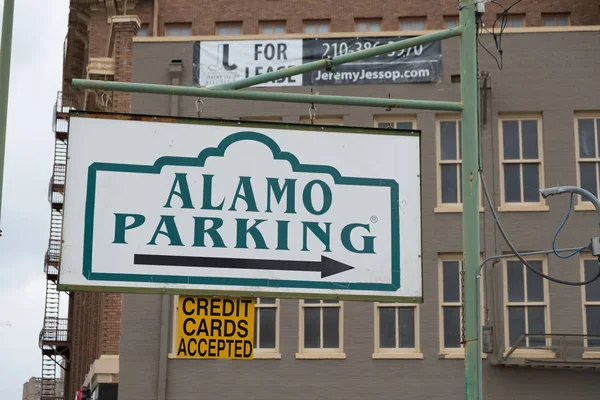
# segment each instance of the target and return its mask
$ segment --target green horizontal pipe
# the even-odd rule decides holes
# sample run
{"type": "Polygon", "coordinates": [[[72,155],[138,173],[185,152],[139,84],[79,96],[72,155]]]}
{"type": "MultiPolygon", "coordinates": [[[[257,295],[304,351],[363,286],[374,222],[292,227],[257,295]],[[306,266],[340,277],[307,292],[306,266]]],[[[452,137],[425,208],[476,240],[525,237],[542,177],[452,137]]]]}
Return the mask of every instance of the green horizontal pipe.
{"type": "Polygon", "coordinates": [[[72,79],[72,86],[76,88],[98,90],[144,93],[185,96],[204,98],[217,98],[295,103],[320,104],[392,108],[417,109],[445,111],[462,111],[462,103],[456,102],[398,99],[341,96],[325,95],[316,95],[289,93],[250,91],[218,90],[202,88],[166,85],[92,80],[72,79]]]}
{"type": "Polygon", "coordinates": [[[326,60],[324,59],[268,73],[247,78],[224,84],[213,86],[210,89],[214,90],[237,89],[248,87],[297,75],[304,73],[328,68],[369,58],[388,53],[453,37],[460,36],[463,30],[462,26],[461,26],[395,42],[384,45],[342,55],[326,60]]]}

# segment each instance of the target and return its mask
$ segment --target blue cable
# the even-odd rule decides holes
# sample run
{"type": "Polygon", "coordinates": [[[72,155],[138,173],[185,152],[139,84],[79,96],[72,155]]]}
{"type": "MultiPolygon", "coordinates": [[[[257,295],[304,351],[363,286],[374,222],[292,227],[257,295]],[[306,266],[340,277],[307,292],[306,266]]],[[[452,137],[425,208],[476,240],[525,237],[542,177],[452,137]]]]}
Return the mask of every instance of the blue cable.
{"type": "Polygon", "coordinates": [[[572,209],[573,201],[573,193],[571,193],[570,199],[570,203],[568,212],[564,220],[558,229],[554,236],[552,243],[552,249],[555,255],[560,258],[563,259],[567,259],[572,257],[580,252],[585,249],[586,249],[586,247],[582,247],[579,249],[572,252],[571,254],[564,256],[558,253],[555,249],[555,243],[558,236],[561,230],[566,223],[570,215],[572,209]]]}

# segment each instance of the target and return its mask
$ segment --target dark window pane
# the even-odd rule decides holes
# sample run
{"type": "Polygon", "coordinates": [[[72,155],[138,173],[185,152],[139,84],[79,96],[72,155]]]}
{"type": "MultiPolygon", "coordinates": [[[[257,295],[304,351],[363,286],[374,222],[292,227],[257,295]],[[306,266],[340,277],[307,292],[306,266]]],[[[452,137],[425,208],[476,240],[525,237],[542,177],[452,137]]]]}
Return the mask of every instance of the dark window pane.
{"type": "Polygon", "coordinates": [[[458,203],[458,189],[459,191],[457,180],[457,164],[442,164],[441,167],[441,185],[442,203],[458,203]]]}
{"type": "Polygon", "coordinates": [[[395,348],[396,346],[395,317],[395,307],[379,307],[379,346],[382,348],[395,348]]]}
{"type": "Polygon", "coordinates": [[[304,312],[305,316],[304,321],[304,346],[307,348],[320,348],[320,308],[304,308],[304,312]]]}
{"type": "Polygon", "coordinates": [[[261,308],[259,312],[260,314],[260,325],[259,348],[275,348],[276,324],[276,308],[261,308]]]}
{"type": "Polygon", "coordinates": [[[339,303],[339,300],[323,300],[323,303],[326,304],[335,304],[339,303]]]}
{"type": "MultiPolygon", "coordinates": [[[[527,280],[527,302],[544,302],[544,297],[543,278],[533,272],[526,270],[527,280]]],[[[537,270],[538,272],[543,273],[543,261],[529,261],[529,264],[537,270]]]]}
{"type": "Polygon", "coordinates": [[[527,159],[536,159],[539,157],[538,152],[538,122],[535,120],[524,120],[521,127],[522,129],[522,158],[527,159]]]}
{"type": "Polygon", "coordinates": [[[314,299],[305,299],[304,302],[306,304],[320,304],[320,300],[314,299]]]}
{"type": "Polygon", "coordinates": [[[457,148],[456,125],[456,121],[440,121],[440,137],[441,159],[444,160],[457,160],[457,148]]]}
{"type": "Polygon", "coordinates": [[[379,122],[378,124],[378,128],[384,129],[391,128],[389,127],[393,128],[393,123],[387,122],[379,122]]]}
{"type": "Polygon", "coordinates": [[[594,119],[578,119],[579,148],[579,156],[583,158],[588,157],[594,158],[596,153],[595,152],[594,127],[594,119]]]}
{"type": "Polygon", "coordinates": [[[597,196],[597,162],[580,162],[579,165],[580,171],[580,175],[581,187],[589,191],[593,194],[597,196]]]}
{"type": "Polygon", "coordinates": [[[259,315],[258,317],[259,311],[259,309],[255,307],[254,331],[254,347],[255,349],[258,348],[258,321],[259,315]]]}
{"type": "MultiPolygon", "coordinates": [[[[510,346],[514,345],[521,335],[525,333],[525,307],[508,307],[509,331],[509,340],[510,346]]],[[[521,348],[526,346],[525,340],[523,340],[520,345],[521,348]]]]}
{"type": "Polygon", "coordinates": [[[442,266],[443,268],[443,302],[460,302],[460,292],[459,286],[460,282],[459,267],[459,261],[444,261],[442,266]]]}
{"type": "Polygon", "coordinates": [[[259,298],[259,303],[262,304],[276,304],[276,299],[274,298],[259,298]]]}
{"type": "Polygon", "coordinates": [[[522,164],[523,172],[523,193],[525,202],[540,202],[539,185],[539,164],[522,164]]]}
{"type": "Polygon", "coordinates": [[[404,121],[398,122],[396,122],[396,128],[399,129],[404,129],[409,130],[413,129],[412,126],[412,122],[404,121]]]}
{"type": "MultiPolygon", "coordinates": [[[[527,309],[528,319],[528,333],[533,334],[545,334],[545,307],[541,306],[537,306],[533,307],[529,306],[527,309]]],[[[545,338],[536,336],[534,337],[529,337],[529,347],[540,347],[545,346],[545,338]]]]}
{"type": "Polygon", "coordinates": [[[443,307],[444,329],[444,348],[460,348],[460,307],[443,307]]]}
{"type": "Polygon", "coordinates": [[[398,310],[399,341],[398,348],[415,348],[415,307],[399,307],[398,310]]]}
{"type": "Polygon", "coordinates": [[[520,164],[505,164],[504,167],[504,174],[505,196],[505,202],[521,202],[520,164]]]}
{"type": "Polygon", "coordinates": [[[461,122],[459,119],[458,124],[458,137],[459,155],[459,159],[462,159],[462,129],[461,122]]]}
{"type": "Polygon", "coordinates": [[[518,132],[519,125],[519,121],[503,121],[503,137],[504,159],[519,159],[519,130],[518,132]]]}
{"type": "MultiPolygon", "coordinates": [[[[587,334],[590,335],[600,335],[600,304],[595,306],[586,306],[586,312],[587,334]]],[[[600,347],[600,337],[595,338],[588,338],[588,347],[600,347]]]]}
{"type": "Polygon", "coordinates": [[[340,309],[336,307],[331,307],[327,308],[323,308],[323,348],[339,348],[339,313],[340,309]]]}
{"type": "Polygon", "coordinates": [[[598,148],[598,153],[600,156],[600,118],[599,118],[597,119],[596,120],[596,128],[597,134],[596,141],[598,148]]]}
{"type": "MultiPolygon", "coordinates": [[[[585,286],[585,293],[586,301],[600,301],[600,279],[598,279],[593,282],[585,286]]],[[[599,268],[597,260],[584,260],[585,276],[585,281],[589,280],[595,277],[598,273],[598,268],[599,268]]]]}
{"type": "Polygon", "coordinates": [[[507,261],[508,300],[510,302],[523,302],[525,298],[524,293],[524,282],[523,269],[524,267],[520,261],[507,261]]]}

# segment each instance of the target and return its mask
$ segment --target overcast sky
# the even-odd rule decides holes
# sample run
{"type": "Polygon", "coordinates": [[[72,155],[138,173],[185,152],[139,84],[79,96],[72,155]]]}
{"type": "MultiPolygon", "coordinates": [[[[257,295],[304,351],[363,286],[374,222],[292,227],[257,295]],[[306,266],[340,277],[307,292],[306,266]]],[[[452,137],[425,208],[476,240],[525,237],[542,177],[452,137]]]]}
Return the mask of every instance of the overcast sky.
{"type": "MultiPolygon", "coordinates": [[[[50,208],[48,200],[48,185],[52,170],[53,154],[52,110],[56,95],[61,87],[62,65],[62,47],[67,30],[68,0],[16,0],[14,21],[5,167],[0,226],[3,232],[0,242],[0,340],[2,344],[0,383],[0,398],[4,400],[18,400],[22,398],[22,385],[32,376],[41,376],[41,352],[38,346],[38,338],[43,319],[45,288],[45,277],[43,271],[43,262],[48,243],[50,208]]],[[[0,14],[4,5],[4,0],[0,0],[0,14]]]]}

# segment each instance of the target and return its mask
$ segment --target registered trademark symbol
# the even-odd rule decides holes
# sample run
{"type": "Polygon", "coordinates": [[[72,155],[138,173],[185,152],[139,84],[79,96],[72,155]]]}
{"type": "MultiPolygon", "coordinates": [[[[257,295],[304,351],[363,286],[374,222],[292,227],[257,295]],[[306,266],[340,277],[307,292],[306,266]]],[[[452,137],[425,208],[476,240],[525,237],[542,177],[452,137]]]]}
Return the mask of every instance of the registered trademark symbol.
{"type": "Polygon", "coordinates": [[[378,221],[378,217],[376,216],[372,216],[371,215],[370,220],[373,223],[377,223],[378,221]]]}

